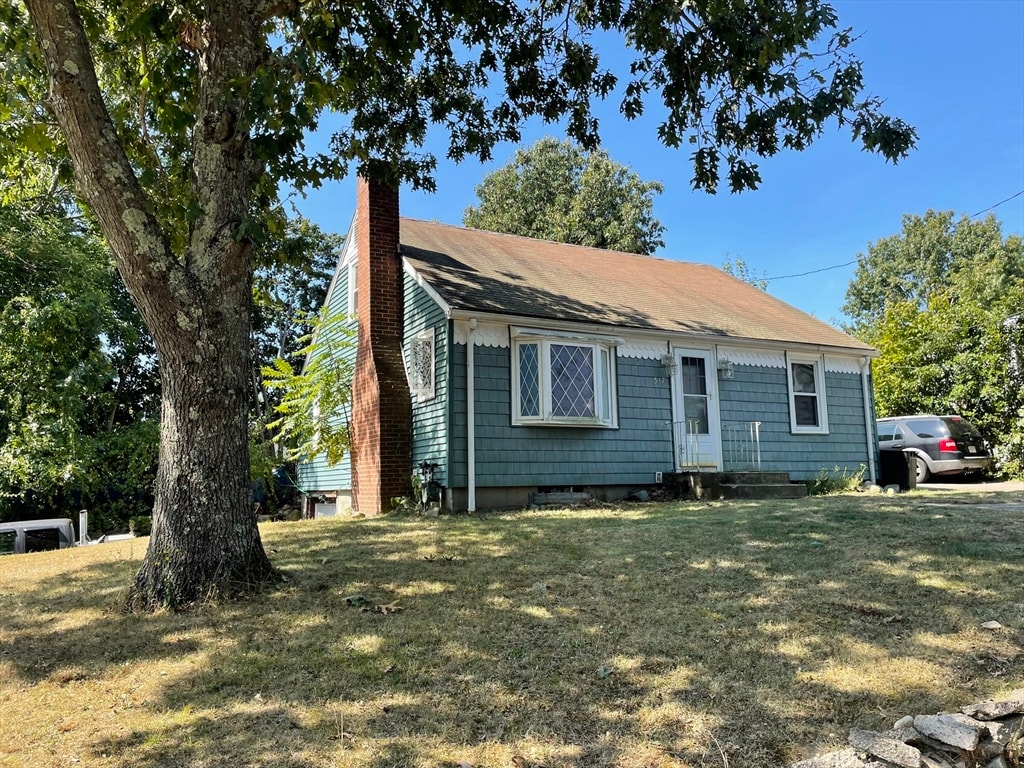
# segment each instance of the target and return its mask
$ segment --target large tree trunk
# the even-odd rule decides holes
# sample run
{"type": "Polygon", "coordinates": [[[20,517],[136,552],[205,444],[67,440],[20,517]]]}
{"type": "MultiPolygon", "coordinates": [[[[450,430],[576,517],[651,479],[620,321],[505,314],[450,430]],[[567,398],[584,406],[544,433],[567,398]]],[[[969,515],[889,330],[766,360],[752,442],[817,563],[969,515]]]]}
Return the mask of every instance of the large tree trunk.
{"type": "Polygon", "coordinates": [[[249,358],[249,317],[238,308],[248,306],[248,282],[244,278],[226,286],[199,318],[199,329],[163,329],[158,344],[163,389],[160,452],[156,485],[154,519],[149,549],[134,582],[129,607],[186,606],[214,592],[245,592],[258,588],[275,577],[260,540],[251,501],[247,426],[249,358]]]}
{"type": "Polygon", "coordinates": [[[251,79],[265,47],[255,0],[211,3],[193,42],[197,56],[192,168],[194,217],[186,253],[175,254],[152,211],[168,202],[149,199],[124,151],[103,100],[82,23],[73,1],[26,0],[50,76],[52,106],[74,162],[77,189],[97,217],[115,256],[119,270],[154,339],[160,363],[163,391],[160,454],[150,546],[129,595],[129,608],[186,607],[215,593],[248,591],[277,578],[261,544],[251,501],[248,454],[247,407],[250,331],[251,245],[237,234],[247,215],[258,167],[250,154],[248,106],[237,85],[251,79]]]}

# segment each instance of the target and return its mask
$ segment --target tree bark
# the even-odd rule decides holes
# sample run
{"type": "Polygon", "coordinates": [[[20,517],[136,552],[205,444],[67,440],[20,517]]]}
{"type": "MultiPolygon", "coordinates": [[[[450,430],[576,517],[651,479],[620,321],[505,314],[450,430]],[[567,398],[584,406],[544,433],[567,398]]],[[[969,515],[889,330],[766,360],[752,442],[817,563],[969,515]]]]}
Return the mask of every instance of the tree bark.
{"type": "Polygon", "coordinates": [[[152,211],[162,202],[148,199],[121,145],[103,99],[81,19],[73,0],[26,0],[50,77],[51,105],[74,162],[77,191],[96,214],[126,285],[152,335],[160,364],[162,391],[161,437],[151,541],[127,601],[130,608],[184,608],[219,592],[250,591],[278,577],[263,549],[251,503],[247,431],[252,246],[236,234],[247,215],[258,167],[249,153],[247,104],[235,85],[251,77],[265,48],[254,3],[211,3],[202,25],[203,47],[196,51],[197,112],[193,138],[193,194],[198,213],[191,228],[187,253],[174,255],[152,211]]]}

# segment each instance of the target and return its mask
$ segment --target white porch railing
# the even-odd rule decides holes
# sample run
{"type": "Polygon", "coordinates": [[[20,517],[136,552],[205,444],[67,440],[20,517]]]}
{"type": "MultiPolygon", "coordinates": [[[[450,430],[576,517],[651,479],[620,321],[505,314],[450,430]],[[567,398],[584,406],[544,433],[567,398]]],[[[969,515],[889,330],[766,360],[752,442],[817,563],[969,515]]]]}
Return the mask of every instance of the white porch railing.
{"type": "Polygon", "coordinates": [[[724,469],[731,471],[761,471],[760,431],[761,421],[752,421],[723,425],[724,469]]]}
{"type": "MultiPolygon", "coordinates": [[[[694,471],[714,469],[716,465],[716,460],[714,454],[706,449],[701,452],[701,421],[696,419],[673,422],[674,441],[676,448],[676,457],[677,469],[694,471]]],[[[704,437],[708,437],[705,432],[704,437]]]]}

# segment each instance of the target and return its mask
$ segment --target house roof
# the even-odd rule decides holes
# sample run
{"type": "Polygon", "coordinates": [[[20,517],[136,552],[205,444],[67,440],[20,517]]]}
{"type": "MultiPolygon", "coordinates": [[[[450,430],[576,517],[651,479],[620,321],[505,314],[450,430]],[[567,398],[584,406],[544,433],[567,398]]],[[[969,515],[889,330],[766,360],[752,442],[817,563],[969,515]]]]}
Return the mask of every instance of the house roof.
{"type": "Polygon", "coordinates": [[[421,276],[454,311],[520,316],[527,318],[598,324],[610,327],[702,335],[734,340],[781,341],[872,353],[874,348],[712,266],[519,237],[402,217],[400,224],[401,253],[421,276]]]}

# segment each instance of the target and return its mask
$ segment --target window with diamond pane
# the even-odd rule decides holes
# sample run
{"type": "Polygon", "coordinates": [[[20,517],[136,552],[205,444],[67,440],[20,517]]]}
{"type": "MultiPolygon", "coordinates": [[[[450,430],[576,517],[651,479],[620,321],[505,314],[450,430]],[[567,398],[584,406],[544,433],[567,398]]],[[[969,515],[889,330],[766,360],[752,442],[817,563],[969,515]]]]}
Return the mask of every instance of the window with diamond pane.
{"type": "Polygon", "coordinates": [[[535,417],[540,415],[539,368],[539,344],[522,344],[518,346],[519,354],[520,384],[519,388],[520,398],[520,415],[524,417],[535,417]]]}
{"type": "Polygon", "coordinates": [[[610,352],[606,349],[601,349],[601,368],[602,374],[599,378],[600,396],[600,413],[603,418],[607,418],[611,412],[611,401],[610,380],[608,372],[610,371],[610,352]]]}
{"type": "Polygon", "coordinates": [[[595,406],[594,363],[593,348],[573,345],[550,344],[551,408],[552,415],[560,417],[594,417],[596,413],[595,406]]]}
{"type": "Polygon", "coordinates": [[[411,389],[413,394],[423,398],[433,397],[434,391],[434,345],[433,334],[429,336],[415,339],[412,344],[410,365],[411,389]]]}

